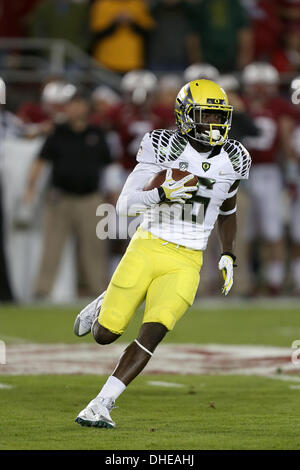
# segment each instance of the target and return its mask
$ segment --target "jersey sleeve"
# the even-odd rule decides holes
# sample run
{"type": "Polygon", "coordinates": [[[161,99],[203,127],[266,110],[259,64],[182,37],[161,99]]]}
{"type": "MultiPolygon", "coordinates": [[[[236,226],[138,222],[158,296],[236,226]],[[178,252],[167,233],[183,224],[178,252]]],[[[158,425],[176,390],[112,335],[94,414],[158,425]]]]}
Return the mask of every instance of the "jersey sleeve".
{"type": "Polygon", "coordinates": [[[151,177],[161,169],[158,165],[149,163],[139,163],[128,177],[126,181],[117,203],[117,211],[120,216],[135,216],[143,212],[152,206],[160,202],[159,194],[157,188],[147,191],[142,190],[151,177]]]}
{"type": "Polygon", "coordinates": [[[229,159],[233,170],[233,176],[232,174],[233,179],[237,180],[248,179],[249,177],[249,173],[251,165],[251,158],[249,153],[245,147],[239,142],[235,140],[230,139],[224,143],[223,148],[227,153],[229,159]]]}

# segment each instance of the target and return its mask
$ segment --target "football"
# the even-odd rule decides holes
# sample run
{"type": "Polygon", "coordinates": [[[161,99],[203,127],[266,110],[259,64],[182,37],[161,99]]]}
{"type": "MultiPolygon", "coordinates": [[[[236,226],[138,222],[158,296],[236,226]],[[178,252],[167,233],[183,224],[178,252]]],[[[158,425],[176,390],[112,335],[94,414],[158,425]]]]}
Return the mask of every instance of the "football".
{"type": "MultiPolygon", "coordinates": [[[[152,189],[160,187],[165,180],[167,170],[162,170],[153,176],[146,184],[144,188],[144,191],[152,190],[152,189]]],[[[182,171],[178,169],[172,169],[172,178],[176,181],[177,181],[187,176],[187,175],[191,175],[191,173],[187,171],[182,171]]],[[[185,186],[196,186],[198,182],[198,177],[193,175],[193,178],[186,183],[185,182],[185,186]]]]}

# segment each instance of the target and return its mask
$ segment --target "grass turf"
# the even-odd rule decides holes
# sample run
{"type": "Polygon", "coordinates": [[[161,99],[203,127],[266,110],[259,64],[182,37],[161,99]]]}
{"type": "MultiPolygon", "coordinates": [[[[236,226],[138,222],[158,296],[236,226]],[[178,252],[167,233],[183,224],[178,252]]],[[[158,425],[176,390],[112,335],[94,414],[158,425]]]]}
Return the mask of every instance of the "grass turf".
{"type": "MultiPolygon", "coordinates": [[[[232,308],[220,308],[211,309],[191,308],[176,325],[174,330],[165,337],[164,342],[177,343],[196,343],[205,344],[209,343],[232,344],[258,344],[289,347],[294,340],[300,339],[300,308],[266,309],[248,306],[237,308],[233,306],[232,308]]],[[[22,340],[45,343],[66,343],[93,342],[91,335],[78,339],[73,333],[73,325],[75,317],[78,311],[78,307],[12,307],[0,307],[0,338],[9,344],[22,340]]],[[[124,335],[117,341],[124,342],[130,341],[136,337],[142,320],[142,313],[140,309],[133,318],[124,335]]]]}
{"type": "Polygon", "coordinates": [[[206,449],[300,449],[300,431],[299,390],[291,390],[288,383],[258,377],[214,376],[191,377],[187,376],[151,376],[141,375],[118,400],[119,409],[113,410],[112,415],[118,425],[116,429],[105,429],[83,428],[74,422],[76,415],[97,392],[105,378],[97,376],[57,376],[13,377],[1,376],[1,382],[14,386],[11,390],[0,389],[0,450],[17,449],[42,449],[46,450],[57,449],[153,450],[206,449]],[[163,380],[183,384],[183,388],[168,388],[149,386],[148,380],[163,380]]]}
{"type": "MultiPolygon", "coordinates": [[[[12,389],[0,389],[0,449],[92,449],[119,450],[238,449],[300,449],[299,388],[290,389],[291,383],[257,377],[219,376],[154,376],[140,375],[118,400],[119,409],[113,410],[112,415],[118,426],[114,430],[83,428],[74,422],[76,415],[99,390],[106,378],[99,376],[29,376],[15,377],[1,375],[0,380],[1,384],[13,385],[12,389]],[[171,388],[155,387],[148,384],[149,380],[169,381],[183,384],[183,388],[171,388]]],[[[180,343],[260,344],[290,347],[293,340],[300,338],[299,308],[265,309],[247,305],[243,308],[192,308],[178,323],[174,331],[168,334],[163,342],[180,343]]],[[[49,343],[76,343],[93,341],[90,335],[81,339],[76,338],[71,330],[78,308],[44,307],[2,307],[0,309],[0,339],[13,343],[19,340],[49,343]]],[[[132,340],[136,336],[142,317],[139,311],[120,341],[124,342],[132,340]]]]}

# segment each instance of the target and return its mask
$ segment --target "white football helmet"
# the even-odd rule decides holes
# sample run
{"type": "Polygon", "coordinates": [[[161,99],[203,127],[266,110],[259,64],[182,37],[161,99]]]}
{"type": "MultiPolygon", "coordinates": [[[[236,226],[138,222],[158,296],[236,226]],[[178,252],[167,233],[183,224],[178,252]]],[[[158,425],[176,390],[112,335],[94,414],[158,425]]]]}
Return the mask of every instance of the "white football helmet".
{"type": "Polygon", "coordinates": [[[239,82],[237,78],[232,74],[223,74],[218,78],[217,83],[227,92],[231,91],[235,91],[239,89],[239,82]]]}
{"type": "Polygon", "coordinates": [[[280,77],[278,72],[276,68],[270,64],[266,62],[253,62],[245,67],[242,73],[242,81],[244,85],[253,85],[259,83],[270,85],[278,85],[280,81],[280,77]]]}
{"type": "Polygon", "coordinates": [[[170,89],[179,91],[181,89],[182,85],[182,81],[180,75],[174,74],[165,74],[160,77],[158,81],[158,90],[162,92],[170,90],[170,89]]]}
{"type": "Polygon", "coordinates": [[[146,70],[134,70],[125,74],[121,82],[121,91],[131,97],[131,101],[135,104],[140,105],[144,103],[150,94],[151,95],[155,90],[157,85],[157,79],[154,73],[150,71],[146,70]]]}
{"type": "Polygon", "coordinates": [[[117,93],[112,89],[109,87],[105,85],[101,85],[94,89],[92,93],[91,98],[93,102],[99,101],[103,101],[108,103],[111,105],[116,105],[120,103],[121,102],[121,98],[118,93],[117,93]]]}
{"type": "Polygon", "coordinates": [[[42,92],[42,96],[41,97],[42,101],[46,104],[63,104],[67,102],[76,93],[77,89],[75,85],[61,81],[53,81],[47,84],[46,84],[42,92]]]}
{"type": "Polygon", "coordinates": [[[185,83],[196,80],[201,79],[205,79],[217,82],[220,74],[217,68],[210,64],[206,63],[195,63],[186,68],[184,72],[184,81],[185,83]]]}

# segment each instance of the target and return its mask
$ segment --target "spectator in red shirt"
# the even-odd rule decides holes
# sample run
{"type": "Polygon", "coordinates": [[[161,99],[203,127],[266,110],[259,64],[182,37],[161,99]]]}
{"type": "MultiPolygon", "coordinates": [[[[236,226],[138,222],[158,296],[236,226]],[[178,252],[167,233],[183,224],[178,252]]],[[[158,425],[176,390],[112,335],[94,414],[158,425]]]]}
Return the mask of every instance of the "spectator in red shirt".
{"type": "Polygon", "coordinates": [[[251,19],[252,23],[254,46],[254,56],[256,60],[268,60],[276,49],[280,46],[280,34],[282,30],[282,22],[278,12],[278,0],[243,0],[243,4],[247,9],[251,19]]]}
{"type": "Polygon", "coordinates": [[[296,23],[292,24],[289,24],[288,28],[283,32],[282,37],[283,47],[275,51],[272,57],[272,63],[277,69],[281,73],[289,74],[293,75],[300,72],[300,23],[296,23]]]}
{"type": "Polygon", "coordinates": [[[92,93],[91,97],[92,101],[92,105],[93,111],[90,120],[92,124],[99,125],[107,129],[111,129],[112,125],[110,114],[113,108],[121,104],[122,101],[120,96],[113,90],[107,86],[101,85],[96,88],[92,93]]]}

